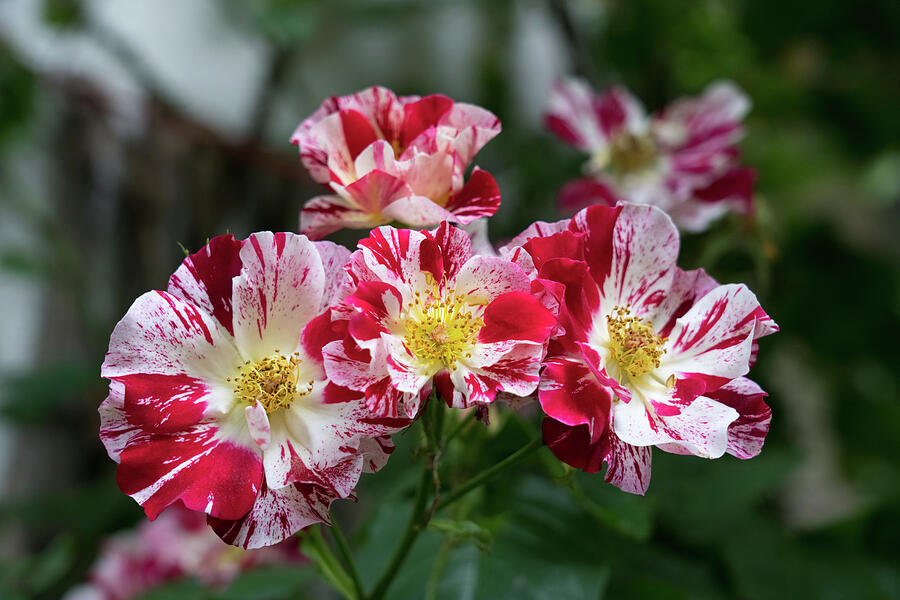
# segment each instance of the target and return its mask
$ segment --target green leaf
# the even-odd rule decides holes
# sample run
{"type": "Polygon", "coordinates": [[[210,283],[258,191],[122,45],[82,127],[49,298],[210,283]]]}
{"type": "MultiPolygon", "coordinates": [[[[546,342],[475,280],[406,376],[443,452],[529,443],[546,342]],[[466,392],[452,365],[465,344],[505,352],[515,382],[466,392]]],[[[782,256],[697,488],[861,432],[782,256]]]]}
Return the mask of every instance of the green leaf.
{"type": "Polygon", "coordinates": [[[248,571],[238,576],[227,589],[215,595],[217,600],[279,600],[283,598],[296,597],[301,587],[313,577],[314,573],[308,566],[265,566],[248,571]]]}
{"type": "Polygon", "coordinates": [[[648,540],[652,530],[651,502],[643,497],[625,493],[608,483],[598,474],[588,474],[578,470],[570,482],[574,499],[600,524],[630,538],[641,541],[648,540]]]}
{"type": "Polygon", "coordinates": [[[193,579],[180,579],[155,588],[138,597],[141,600],[207,600],[212,597],[210,591],[199,582],[193,579]]]}
{"type": "Polygon", "coordinates": [[[28,583],[31,590],[36,593],[47,591],[64,577],[72,567],[77,557],[75,550],[74,538],[69,534],[62,534],[56,538],[46,550],[39,556],[38,560],[30,574],[28,583]]]}
{"type": "Polygon", "coordinates": [[[60,29],[80,27],[84,24],[84,15],[82,7],[82,2],[78,0],[45,0],[43,4],[43,18],[49,24],[60,29]]]}
{"type": "Polygon", "coordinates": [[[478,549],[485,552],[489,550],[493,540],[493,534],[488,530],[473,521],[433,518],[428,525],[429,529],[439,532],[447,538],[455,542],[466,541],[470,542],[478,549]]]}

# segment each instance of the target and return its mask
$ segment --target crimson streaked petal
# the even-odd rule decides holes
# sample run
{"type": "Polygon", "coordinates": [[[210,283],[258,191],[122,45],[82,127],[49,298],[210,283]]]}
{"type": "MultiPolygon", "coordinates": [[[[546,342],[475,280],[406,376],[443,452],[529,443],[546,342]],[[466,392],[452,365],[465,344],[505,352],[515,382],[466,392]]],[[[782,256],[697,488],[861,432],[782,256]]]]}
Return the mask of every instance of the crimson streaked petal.
{"type": "Polygon", "coordinates": [[[475,256],[466,261],[459,271],[454,281],[450,283],[458,297],[463,297],[472,304],[488,304],[503,295],[512,292],[529,293],[531,285],[530,278],[521,268],[506,259],[498,257],[475,256]]]}
{"type": "Polygon", "coordinates": [[[552,88],[547,112],[545,116],[545,124],[548,129],[566,142],[582,150],[596,152],[606,148],[608,137],[594,108],[594,92],[586,82],[578,79],[568,79],[556,82],[552,88]]]}
{"type": "Polygon", "coordinates": [[[325,275],[321,259],[315,245],[304,236],[288,233],[261,232],[253,234],[245,241],[241,253],[243,266],[241,274],[234,282],[234,302],[235,342],[240,350],[248,359],[259,360],[278,349],[285,353],[293,352],[299,345],[301,331],[319,312],[325,288],[325,275]]]}
{"type": "Polygon", "coordinates": [[[241,361],[229,334],[218,321],[192,304],[166,292],[152,291],[139,297],[113,331],[108,352],[101,368],[101,377],[112,378],[135,374],[185,375],[210,380],[224,380],[241,361]]]}
{"type": "Polygon", "coordinates": [[[296,484],[275,490],[269,489],[263,482],[263,487],[257,500],[250,511],[236,519],[230,519],[209,517],[208,521],[213,530],[227,543],[247,549],[259,548],[272,545],[282,541],[305,527],[317,523],[329,523],[328,511],[331,503],[335,498],[330,492],[312,484],[296,484]]]}
{"type": "Polygon", "coordinates": [[[499,188],[493,176],[488,172],[476,167],[468,181],[461,189],[454,193],[447,203],[446,208],[454,216],[454,220],[466,225],[479,217],[492,217],[500,207],[501,199],[499,188]]]}
{"type": "Polygon", "coordinates": [[[664,301],[666,291],[671,284],[672,276],[679,249],[679,238],[677,230],[664,212],[652,206],[626,204],[621,206],[612,231],[611,257],[607,255],[608,243],[606,229],[610,209],[595,207],[587,209],[574,218],[572,222],[580,226],[587,225],[585,246],[586,258],[592,273],[601,288],[604,300],[614,306],[630,305],[633,313],[638,316],[650,314],[664,301]],[[592,224],[593,220],[602,216],[602,223],[592,224]]]}
{"type": "Polygon", "coordinates": [[[247,513],[253,505],[262,481],[263,467],[258,451],[219,437],[218,428],[211,425],[202,425],[178,435],[151,435],[130,444],[121,452],[117,480],[120,488],[144,507],[148,517],[153,520],[165,507],[180,499],[189,509],[202,511],[219,518],[236,519],[247,513]]]}
{"type": "Polygon", "coordinates": [[[626,492],[639,495],[645,494],[650,482],[652,452],[650,446],[634,446],[623,441],[611,432],[608,436],[609,447],[606,457],[608,468],[605,476],[605,480],[626,492]]]}
{"type": "Polygon", "coordinates": [[[767,395],[758,384],[746,378],[739,378],[708,394],[711,398],[738,411],[739,417],[729,426],[727,452],[741,459],[753,458],[760,453],[769,429],[772,412],[764,400],[767,395]]]}
{"type": "Polygon", "coordinates": [[[612,395],[607,387],[601,386],[590,370],[581,361],[563,358],[548,360],[541,376],[538,398],[545,413],[557,421],[569,426],[585,425],[588,429],[589,439],[592,443],[597,442],[608,427],[612,400],[612,395]]]}
{"type": "Polygon", "coordinates": [[[200,423],[210,403],[215,408],[229,407],[231,403],[230,390],[214,389],[202,379],[183,375],[133,374],[115,378],[124,388],[124,409],[130,423],[148,432],[155,433],[177,433],[200,423]],[[215,399],[208,397],[214,394],[218,397],[215,399]]]}
{"type": "Polygon", "coordinates": [[[229,333],[233,334],[232,315],[232,279],[240,273],[241,264],[240,257],[241,242],[237,240],[231,235],[213,237],[201,250],[187,257],[169,280],[167,291],[172,294],[196,306],[216,318],[229,333]]]}
{"type": "Polygon", "coordinates": [[[485,324],[478,334],[478,343],[489,343],[507,340],[528,341],[539,344],[544,344],[557,323],[556,319],[541,303],[537,298],[530,294],[521,292],[507,292],[495,298],[486,308],[482,318],[485,324]]]}
{"type": "Polygon", "coordinates": [[[666,378],[671,373],[695,373],[722,378],[732,379],[745,375],[750,369],[751,347],[759,329],[766,333],[765,325],[757,327],[759,321],[767,323],[771,321],[761,308],[754,294],[743,285],[730,284],[721,286],[707,293],[683,316],[677,320],[670,334],[662,364],[663,374],[666,378]]]}

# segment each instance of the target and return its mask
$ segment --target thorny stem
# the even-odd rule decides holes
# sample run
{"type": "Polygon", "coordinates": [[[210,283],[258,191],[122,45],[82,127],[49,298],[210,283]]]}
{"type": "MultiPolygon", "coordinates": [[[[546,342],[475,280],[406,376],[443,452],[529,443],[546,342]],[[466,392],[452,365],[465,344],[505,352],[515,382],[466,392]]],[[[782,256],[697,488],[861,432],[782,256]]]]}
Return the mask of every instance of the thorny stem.
{"type": "Polygon", "coordinates": [[[313,550],[312,554],[306,553],[312,558],[327,581],[343,596],[349,600],[356,600],[360,598],[354,591],[350,578],[331,551],[324,539],[319,526],[314,526],[309,529],[308,541],[313,550]]]}
{"type": "Polygon", "coordinates": [[[427,401],[421,421],[425,435],[424,446],[426,462],[416,494],[413,509],[400,543],[396,549],[390,563],[377,582],[368,600],[381,600],[384,596],[419,534],[425,527],[436,509],[435,502],[427,509],[427,501],[430,486],[434,489],[436,499],[439,491],[439,480],[437,473],[443,425],[444,408],[435,391],[427,401]]]}
{"type": "MultiPolygon", "coordinates": [[[[459,433],[469,421],[469,417],[463,420],[463,424],[456,424],[447,436],[443,436],[443,427],[444,407],[435,393],[428,400],[422,419],[424,433],[423,448],[426,453],[425,465],[416,492],[413,508],[401,539],[388,565],[369,596],[360,596],[368,600],[383,600],[388,590],[420,533],[424,530],[434,513],[455,502],[504,470],[516,464],[543,445],[540,435],[506,458],[480,473],[454,490],[444,498],[439,497],[440,485],[438,469],[441,450],[451,438],[459,433]],[[434,488],[434,498],[429,508],[427,502],[430,488],[434,488]]],[[[345,555],[345,560],[352,564],[350,557],[345,555]]],[[[341,552],[349,553],[349,549],[341,549],[341,552]]],[[[336,538],[340,547],[341,542],[336,538]]]]}
{"type": "Polygon", "coordinates": [[[487,481],[502,471],[526,458],[529,454],[542,447],[542,437],[537,437],[511,455],[473,477],[453,490],[438,503],[437,509],[440,510],[460,499],[474,489],[482,485],[487,481]]]}
{"type": "Polygon", "coordinates": [[[396,549],[392,558],[387,568],[379,579],[373,591],[368,600],[379,600],[383,598],[417,537],[424,527],[423,518],[426,514],[426,501],[428,494],[428,490],[432,483],[432,477],[430,465],[424,469],[416,494],[414,507],[400,543],[396,549]]]}
{"type": "Polygon", "coordinates": [[[457,422],[447,434],[444,439],[444,445],[446,445],[459,434],[463,432],[475,419],[475,410],[473,409],[464,417],[457,422]]]}
{"type": "Polygon", "coordinates": [[[365,592],[350,548],[347,540],[336,519],[332,515],[332,533],[338,550],[346,567],[354,588],[357,598],[361,600],[366,598],[365,592]]]}

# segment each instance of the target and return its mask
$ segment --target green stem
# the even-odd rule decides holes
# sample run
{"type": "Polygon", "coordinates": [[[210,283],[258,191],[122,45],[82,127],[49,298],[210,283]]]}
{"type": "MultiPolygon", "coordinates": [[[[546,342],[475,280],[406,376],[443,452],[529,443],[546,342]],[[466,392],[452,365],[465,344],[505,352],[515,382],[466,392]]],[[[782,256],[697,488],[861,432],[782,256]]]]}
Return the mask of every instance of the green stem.
{"type": "Polygon", "coordinates": [[[352,581],[333,554],[324,539],[318,525],[309,529],[308,540],[310,547],[305,553],[313,560],[327,581],[347,600],[361,600],[354,591],[352,581]]]}
{"type": "Polygon", "coordinates": [[[473,477],[453,490],[439,502],[437,509],[440,510],[462,498],[469,492],[478,487],[502,471],[526,458],[529,454],[542,447],[542,437],[537,437],[511,455],[473,477]]]}
{"type": "Polygon", "coordinates": [[[426,514],[426,502],[428,495],[428,491],[433,481],[430,463],[423,471],[417,491],[413,509],[400,543],[396,549],[387,568],[379,579],[368,600],[381,600],[385,595],[417,537],[424,528],[423,518],[426,514]]]}
{"type": "Polygon", "coordinates": [[[338,551],[341,556],[346,567],[353,585],[356,594],[356,598],[363,599],[366,597],[356,565],[348,542],[336,519],[332,515],[332,534],[336,544],[338,551]]]}
{"type": "Polygon", "coordinates": [[[443,442],[445,447],[454,438],[470,425],[474,421],[475,415],[475,411],[473,408],[468,414],[457,422],[444,438],[443,442]]]}

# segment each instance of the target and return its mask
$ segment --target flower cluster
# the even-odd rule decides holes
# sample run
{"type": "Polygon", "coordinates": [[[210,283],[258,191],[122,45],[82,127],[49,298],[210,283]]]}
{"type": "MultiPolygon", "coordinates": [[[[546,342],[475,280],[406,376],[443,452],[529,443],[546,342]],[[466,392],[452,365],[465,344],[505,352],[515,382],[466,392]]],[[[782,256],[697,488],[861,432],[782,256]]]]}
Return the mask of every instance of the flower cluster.
{"type": "Polygon", "coordinates": [[[443,401],[451,410],[488,405],[500,397],[537,397],[544,414],[543,441],[562,461],[591,473],[606,467],[606,480],[628,492],[644,493],[649,482],[651,448],[715,459],[726,452],[745,459],[759,454],[771,416],[762,388],[746,377],[755,359],[758,339],[778,329],[745,285],[720,285],[702,270],[684,271],[676,266],[680,237],[672,219],[686,228],[699,229],[735,201],[749,202],[748,172],[734,166],[740,119],[749,104],[733,86],[716,83],[698,100],[681,101],[648,121],[636,101],[618,87],[595,99],[582,83],[558,88],[547,122],[565,139],[593,153],[590,185],[599,186],[608,206],[591,206],[565,222],[535,223],[497,252],[457,227],[494,214],[501,200],[495,182],[485,170],[465,174],[476,152],[501,129],[489,111],[441,96],[399,97],[379,86],[327,101],[293,133],[304,166],[335,193],[312,199],[301,211],[301,234],[258,232],[243,240],[221,235],[183,261],[164,290],[140,296],[113,331],[101,374],[110,380],[109,397],[100,405],[102,442],[118,465],[118,484],[154,519],[173,502],[199,512],[224,541],[249,549],[274,544],[313,523],[328,523],[332,501],[351,497],[361,475],[384,467],[393,448],[390,436],[419,419],[425,403],[443,401]],[[344,227],[373,228],[353,252],[317,238],[344,227]],[[420,229],[393,228],[394,221],[420,229]]]}
{"type": "Polygon", "coordinates": [[[590,154],[585,177],[568,183],[559,194],[562,210],[573,211],[594,204],[614,206],[618,200],[655,205],[665,210],[680,228],[699,232],[728,211],[751,212],[755,174],[753,170],[738,165],[737,141],[743,136],[741,121],[750,108],[749,99],[731,82],[714,82],[699,97],[680,99],[649,118],[639,101],[621,86],[614,86],[598,95],[582,80],[566,80],[555,85],[545,119],[548,129],[571,145],[590,154]]]}

